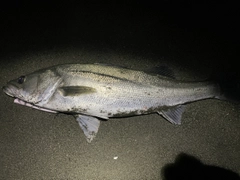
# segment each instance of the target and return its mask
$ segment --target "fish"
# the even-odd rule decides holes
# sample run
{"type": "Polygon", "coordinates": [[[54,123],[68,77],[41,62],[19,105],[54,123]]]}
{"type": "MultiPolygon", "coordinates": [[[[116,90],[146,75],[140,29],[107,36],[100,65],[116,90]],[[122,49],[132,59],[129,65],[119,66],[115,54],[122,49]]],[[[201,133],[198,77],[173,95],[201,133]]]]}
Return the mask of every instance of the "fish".
{"type": "Polygon", "coordinates": [[[172,75],[172,71],[166,69],[159,73],[149,73],[142,71],[111,65],[94,63],[96,64],[65,64],[57,65],[47,68],[38,70],[32,73],[22,76],[10,81],[2,88],[5,94],[14,98],[14,103],[26,106],[43,111],[54,113],[61,113],[70,114],[74,116],[86,136],[86,140],[90,143],[96,136],[100,125],[100,121],[116,118],[148,114],[157,113],[169,122],[177,125],[181,124],[182,115],[185,109],[186,104],[197,101],[211,98],[220,99],[224,99],[224,95],[218,83],[207,81],[194,82],[178,80],[172,75]]]}

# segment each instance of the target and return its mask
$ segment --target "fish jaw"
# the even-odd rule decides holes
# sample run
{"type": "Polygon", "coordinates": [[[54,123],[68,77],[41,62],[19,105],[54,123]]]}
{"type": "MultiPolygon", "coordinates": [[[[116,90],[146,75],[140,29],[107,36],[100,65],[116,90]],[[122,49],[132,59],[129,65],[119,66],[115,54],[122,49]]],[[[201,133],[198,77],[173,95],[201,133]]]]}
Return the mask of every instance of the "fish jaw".
{"type": "Polygon", "coordinates": [[[16,94],[18,94],[18,88],[11,84],[7,84],[9,85],[3,87],[2,90],[3,88],[4,93],[11,97],[15,98],[14,101],[14,103],[29,107],[43,111],[53,113],[59,113],[56,111],[52,110],[36,106],[37,105],[32,104],[20,99],[21,98],[16,97],[16,94]]]}
{"type": "Polygon", "coordinates": [[[56,111],[40,107],[37,106],[30,103],[29,103],[17,98],[15,98],[14,101],[14,103],[18,104],[32,108],[47,112],[54,113],[59,113],[56,111]]]}
{"type": "Polygon", "coordinates": [[[16,87],[12,85],[7,85],[9,86],[3,86],[2,89],[4,92],[6,94],[11,97],[15,97],[16,92],[17,88],[16,87]]]}

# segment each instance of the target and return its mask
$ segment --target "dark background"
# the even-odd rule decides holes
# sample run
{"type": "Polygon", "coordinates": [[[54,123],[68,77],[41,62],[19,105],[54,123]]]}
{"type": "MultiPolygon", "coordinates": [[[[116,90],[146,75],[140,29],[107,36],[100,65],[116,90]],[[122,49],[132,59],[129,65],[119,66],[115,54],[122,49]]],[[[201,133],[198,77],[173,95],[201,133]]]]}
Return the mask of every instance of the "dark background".
{"type": "Polygon", "coordinates": [[[172,61],[182,61],[182,63],[193,63],[191,59],[186,54],[196,54],[198,59],[198,63],[204,64],[213,69],[221,71],[232,71],[236,67],[239,57],[238,49],[239,47],[239,13],[237,4],[230,1],[225,3],[194,1],[194,3],[187,1],[178,2],[172,1],[152,1],[146,2],[132,1],[128,2],[110,1],[99,2],[95,1],[62,1],[58,2],[45,0],[32,2],[19,0],[1,1],[1,42],[0,46],[1,50],[1,56],[30,51],[38,51],[60,47],[88,47],[98,49],[106,47],[115,50],[122,50],[139,55],[162,56],[178,56],[180,59],[171,58],[172,61]]]}

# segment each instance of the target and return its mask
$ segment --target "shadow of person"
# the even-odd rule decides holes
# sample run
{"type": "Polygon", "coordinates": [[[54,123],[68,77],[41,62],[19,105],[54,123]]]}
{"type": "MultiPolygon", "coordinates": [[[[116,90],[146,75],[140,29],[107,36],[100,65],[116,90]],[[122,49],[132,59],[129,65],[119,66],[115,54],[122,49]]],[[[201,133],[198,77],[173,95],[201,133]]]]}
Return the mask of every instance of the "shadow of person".
{"type": "Polygon", "coordinates": [[[232,171],[222,168],[216,166],[208,165],[203,164],[201,161],[194,157],[184,153],[180,153],[176,158],[175,162],[171,164],[167,164],[161,171],[161,175],[163,180],[215,180],[213,179],[220,180],[240,180],[240,176],[236,173],[232,171]]]}

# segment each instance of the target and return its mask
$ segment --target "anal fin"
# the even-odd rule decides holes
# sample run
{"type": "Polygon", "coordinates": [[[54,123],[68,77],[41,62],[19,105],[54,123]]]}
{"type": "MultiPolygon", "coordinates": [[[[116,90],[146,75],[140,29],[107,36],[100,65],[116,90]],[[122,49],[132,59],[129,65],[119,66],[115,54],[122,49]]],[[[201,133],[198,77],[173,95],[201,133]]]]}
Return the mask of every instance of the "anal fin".
{"type": "Polygon", "coordinates": [[[162,116],[170,122],[174,124],[178,124],[179,125],[181,124],[181,120],[182,114],[183,113],[185,109],[185,105],[176,105],[178,106],[170,107],[170,108],[158,111],[158,114],[162,115],[162,116]]]}
{"type": "Polygon", "coordinates": [[[78,114],[79,115],[75,115],[76,119],[78,122],[86,137],[87,142],[89,142],[90,143],[95,137],[98,131],[100,125],[100,121],[96,118],[91,116],[82,115],[78,114]]]}

